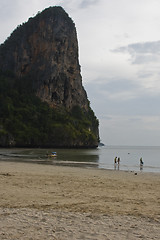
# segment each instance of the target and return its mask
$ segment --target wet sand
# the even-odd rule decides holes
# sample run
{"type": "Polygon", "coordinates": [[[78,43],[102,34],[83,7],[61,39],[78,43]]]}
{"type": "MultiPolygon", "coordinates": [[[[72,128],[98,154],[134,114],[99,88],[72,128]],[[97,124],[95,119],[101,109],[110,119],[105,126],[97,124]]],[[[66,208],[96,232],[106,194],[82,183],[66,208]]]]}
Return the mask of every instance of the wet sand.
{"type": "Polygon", "coordinates": [[[71,240],[83,239],[98,240],[120,240],[127,239],[131,240],[142,239],[160,239],[160,174],[137,172],[130,172],[70,167],[50,166],[37,164],[19,163],[0,162],[0,227],[0,233],[1,239],[31,239],[36,240],[40,239],[71,240]]]}

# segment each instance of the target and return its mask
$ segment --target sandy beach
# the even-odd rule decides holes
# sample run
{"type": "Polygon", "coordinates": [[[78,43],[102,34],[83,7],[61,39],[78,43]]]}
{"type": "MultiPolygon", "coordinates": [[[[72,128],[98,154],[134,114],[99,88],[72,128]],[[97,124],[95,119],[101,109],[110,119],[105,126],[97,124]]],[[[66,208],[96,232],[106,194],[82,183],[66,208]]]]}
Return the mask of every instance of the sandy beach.
{"type": "Polygon", "coordinates": [[[0,239],[11,240],[16,239],[35,239],[75,240],[79,239],[102,240],[120,240],[127,239],[131,240],[142,239],[160,239],[160,174],[137,172],[130,172],[70,167],[53,166],[37,164],[0,162],[0,239]]]}

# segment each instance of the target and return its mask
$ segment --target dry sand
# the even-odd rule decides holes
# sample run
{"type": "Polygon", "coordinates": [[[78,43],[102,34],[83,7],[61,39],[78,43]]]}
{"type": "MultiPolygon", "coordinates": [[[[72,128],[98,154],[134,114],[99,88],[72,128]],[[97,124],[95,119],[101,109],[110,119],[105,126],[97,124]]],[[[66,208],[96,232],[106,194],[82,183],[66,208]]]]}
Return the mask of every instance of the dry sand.
{"type": "Polygon", "coordinates": [[[138,172],[137,174],[133,172],[115,171],[69,167],[52,166],[33,164],[0,162],[0,239],[19,240],[17,239],[36,240],[42,239],[69,240],[87,239],[94,240],[115,240],[160,239],[160,174],[138,172]]]}

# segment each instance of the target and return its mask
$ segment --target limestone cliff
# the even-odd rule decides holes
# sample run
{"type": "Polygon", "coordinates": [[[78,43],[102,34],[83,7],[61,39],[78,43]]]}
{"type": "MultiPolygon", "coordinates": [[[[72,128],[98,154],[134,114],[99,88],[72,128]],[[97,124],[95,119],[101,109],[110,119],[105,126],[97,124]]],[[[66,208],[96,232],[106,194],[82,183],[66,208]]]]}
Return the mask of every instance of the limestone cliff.
{"type": "MultiPolygon", "coordinates": [[[[0,47],[0,72],[4,73],[9,71],[13,73],[23,84],[24,78],[31,83],[31,89],[43,102],[47,102],[53,109],[64,109],[70,112],[75,107],[79,106],[85,114],[90,110],[89,101],[88,101],[86,92],[82,84],[82,79],[80,71],[80,67],[78,57],[78,45],[75,25],[72,20],[64,10],[60,7],[51,7],[38,14],[34,17],[29,19],[28,22],[18,26],[7,40],[0,47]]],[[[89,131],[93,131],[97,139],[93,145],[95,146],[98,144],[98,127],[93,127],[93,125],[88,127],[89,131]]]]}
{"type": "Polygon", "coordinates": [[[79,105],[86,110],[88,109],[87,95],[82,85],[82,81],[80,73],[80,67],[78,59],[78,47],[76,29],[74,24],[65,11],[60,7],[50,7],[37,15],[36,17],[30,18],[28,22],[17,28],[8,39],[0,48],[0,69],[4,71],[7,70],[13,71],[18,77],[22,77],[27,76],[33,79],[33,87],[37,94],[43,101],[47,101],[51,106],[63,106],[70,110],[74,105],[79,105]]]}

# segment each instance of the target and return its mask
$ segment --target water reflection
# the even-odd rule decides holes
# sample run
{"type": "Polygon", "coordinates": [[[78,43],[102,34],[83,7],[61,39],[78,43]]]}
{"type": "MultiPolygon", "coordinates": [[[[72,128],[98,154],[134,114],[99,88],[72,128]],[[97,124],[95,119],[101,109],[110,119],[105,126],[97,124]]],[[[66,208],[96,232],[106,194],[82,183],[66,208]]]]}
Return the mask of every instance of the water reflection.
{"type": "Polygon", "coordinates": [[[120,170],[120,163],[114,163],[114,170],[120,170]]]}
{"type": "Polygon", "coordinates": [[[140,164],[140,171],[144,170],[143,169],[143,165],[140,164]]]}
{"type": "Polygon", "coordinates": [[[0,149],[0,160],[7,161],[27,162],[31,163],[35,163],[53,165],[73,166],[90,167],[98,167],[99,161],[99,155],[97,151],[97,149],[91,149],[93,150],[87,149],[54,149],[54,151],[58,153],[56,157],[48,157],[53,150],[51,149],[0,149]]]}

